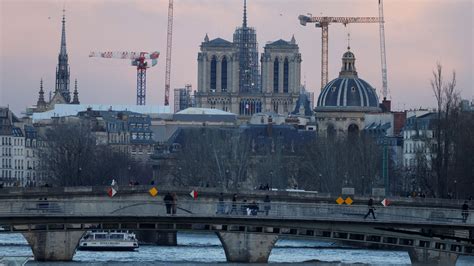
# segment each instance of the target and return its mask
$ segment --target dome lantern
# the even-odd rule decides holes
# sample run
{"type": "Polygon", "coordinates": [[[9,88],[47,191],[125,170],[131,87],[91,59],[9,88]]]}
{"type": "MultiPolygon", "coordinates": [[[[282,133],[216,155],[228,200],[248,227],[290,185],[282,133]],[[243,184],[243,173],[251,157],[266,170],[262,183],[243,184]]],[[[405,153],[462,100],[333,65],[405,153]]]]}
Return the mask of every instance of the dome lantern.
{"type": "Polygon", "coordinates": [[[348,77],[353,76],[357,77],[357,72],[355,66],[355,58],[354,54],[350,51],[350,47],[346,48],[349,49],[343,54],[342,61],[342,65],[341,70],[339,76],[342,77],[348,77]]]}

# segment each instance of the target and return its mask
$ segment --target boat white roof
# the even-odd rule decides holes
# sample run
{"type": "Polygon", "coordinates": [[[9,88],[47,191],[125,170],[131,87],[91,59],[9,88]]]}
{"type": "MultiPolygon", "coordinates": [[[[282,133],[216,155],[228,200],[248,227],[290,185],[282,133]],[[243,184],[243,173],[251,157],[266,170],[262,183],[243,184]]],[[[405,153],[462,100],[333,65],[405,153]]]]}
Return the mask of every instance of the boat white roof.
{"type": "Polygon", "coordinates": [[[56,104],[53,110],[48,111],[44,112],[33,113],[32,118],[33,122],[40,120],[45,120],[50,119],[53,117],[57,117],[76,116],[80,112],[85,111],[89,108],[95,111],[106,111],[110,110],[117,111],[129,111],[144,114],[162,114],[171,113],[171,109],[170,106],[150,105],[119,105],[97,104],[56,104]]]}

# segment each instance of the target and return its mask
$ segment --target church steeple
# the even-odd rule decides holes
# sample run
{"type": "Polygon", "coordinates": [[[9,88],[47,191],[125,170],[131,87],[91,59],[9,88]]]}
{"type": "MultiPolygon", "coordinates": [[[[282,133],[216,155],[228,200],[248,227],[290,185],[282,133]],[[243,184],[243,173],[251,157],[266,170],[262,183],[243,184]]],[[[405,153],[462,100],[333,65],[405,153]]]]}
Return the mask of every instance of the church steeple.
{"type": "Polygon", "coordinates": [[[39,97],[37,103],[37,108],[42,109],[46,106],[46,103],[44,99],[43,81],[43,80],[41,77],[40,84],[39,97]]]}
{"type": "Polygon", "coordinates": [[[75,79],[75,87],[73,95],[73,102],[72,100],[71,104],[80,104],[79,98],[78,96],[77,83],[77,79],[75,79]]]}
{"type": "Polygon", "coordinates": [[[246,4],[246,0],[244,0],[244,4],[243,17],[243,23],[242,27],[245,28],[247,28],[247,11],[246,4]]]}
{"type": "Polygon", "coordinates": [[[60,52],[58,58],[58,63],[56,71],[56,82],[55,91],[61,94],[68,104],[70,101],[70,92],[69,87],[70,71],[68,63],[68,56],[66,48],[66,36],[65,21],[66,23],[65,14],[65,9],[63,9],[62,28],[61,40],[60,47],[60,52]]]}
{"type": "Polygon", "coordinates": [[[65,9],[63,9],[62,27],[61,43],[60,46],[60,55],[66,55],[67,57],[66,44],[66,38],[65,21],[66,23],[65,16],[65,9]]]}

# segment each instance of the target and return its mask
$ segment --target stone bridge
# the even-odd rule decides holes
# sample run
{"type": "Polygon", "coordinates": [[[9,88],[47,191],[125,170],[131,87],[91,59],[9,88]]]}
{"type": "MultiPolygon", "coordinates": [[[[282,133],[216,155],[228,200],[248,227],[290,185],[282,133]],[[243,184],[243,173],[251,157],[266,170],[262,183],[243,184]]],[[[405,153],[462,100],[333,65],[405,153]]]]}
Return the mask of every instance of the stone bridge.
{"type": "Polygon", "coordinates": [[[412,262],[447,265],[454,265],[459,255],[474,255],[473,235],[474,219],[471,213],[465,223],[461,217],[460,203],[456,201],[423,200],[410,202],[405,199],[392,199],[392,206],[384,207],[380,205],[375,209],[376,219],[363,217],[367,213],[366,198],[355,198],[354,205],[340,205],[333,203],[335,198],[328,195],[323,196],[298,192],[250,191],[238,193],[238,203],[229,201],[234,192],[225,193],[226,202],[217,202],[218,191],[211,190],[199,192],[198,198],[194,199],[188,195],[189,189],[175,190],[178,194],[177,211],[175,215],[167,214],[163,199],[166,189],[160,191],[155,198],[148,193],[149,187],[118,188],[118,194],[111,198],[107,196],[105,187],[61,188],[52,189],[0,190],[0,233],[22,233],[32,248],[35,259],[44,261],[61,260],[72,260],[79,241],[85,231],[93,229],[118,229],[155,232],[200,231],[215,232],[221,240],[228,262],[266,262],[275,243],[279,236],[290,235],[295,237],[312,238],[377,247],[392,246],[408,251],[412,262]],[[247,215],[247,205],[255,200],[260,210],[254,215],[247,215]],[[263,200],[264,195],[270,195],[271,201],[267,214],[263,200]]]}

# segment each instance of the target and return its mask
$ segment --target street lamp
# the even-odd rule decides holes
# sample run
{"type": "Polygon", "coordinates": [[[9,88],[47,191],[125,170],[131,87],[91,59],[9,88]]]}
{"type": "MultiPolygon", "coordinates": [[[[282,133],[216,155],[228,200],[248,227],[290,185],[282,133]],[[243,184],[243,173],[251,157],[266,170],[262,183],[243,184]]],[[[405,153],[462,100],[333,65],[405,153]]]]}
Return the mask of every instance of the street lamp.
{"type": "Polygon", "coordinates": [[[323,174],[319,173],[319,190],[320,194],[322,190],[322,175],[323,174]]]}
{"type": "Polygon", "coordinates": [[[363,174],[361,178],[362,178],[362,194],[365,195],[366,189],[365,177],[363,174]]]}
{"type": "MultiPolygon", "coordinates": [[[[224,186],[224,184],[228,184],[229,182],[229,175],[230,171],[227,169],[226,168],[225,175],[225,179],[226,179],[223,183],[222,181],[222,186],[224,186]]],[[[227,185],[226,186],[227,188],[227,185]]]]}
{"type": "Polygon", "coordinates": [[[82,169],[80,166],[78,169],[78,182],[81,183],[81,175],[82,169]]]}
{"type": "Polygon", "coordinates": [[[270,173],[271,178],[270,181],[270,189],[274,188],[273,187],[272,182],[273,184],[273,170],[271,170],[270,173]]]}
{"type": "Polygon", "coordinates": [[[454,180],[455,191],[454,192],[454,198],[457,199],[458,198],[457,193],[457,180],[454,180]]]}

